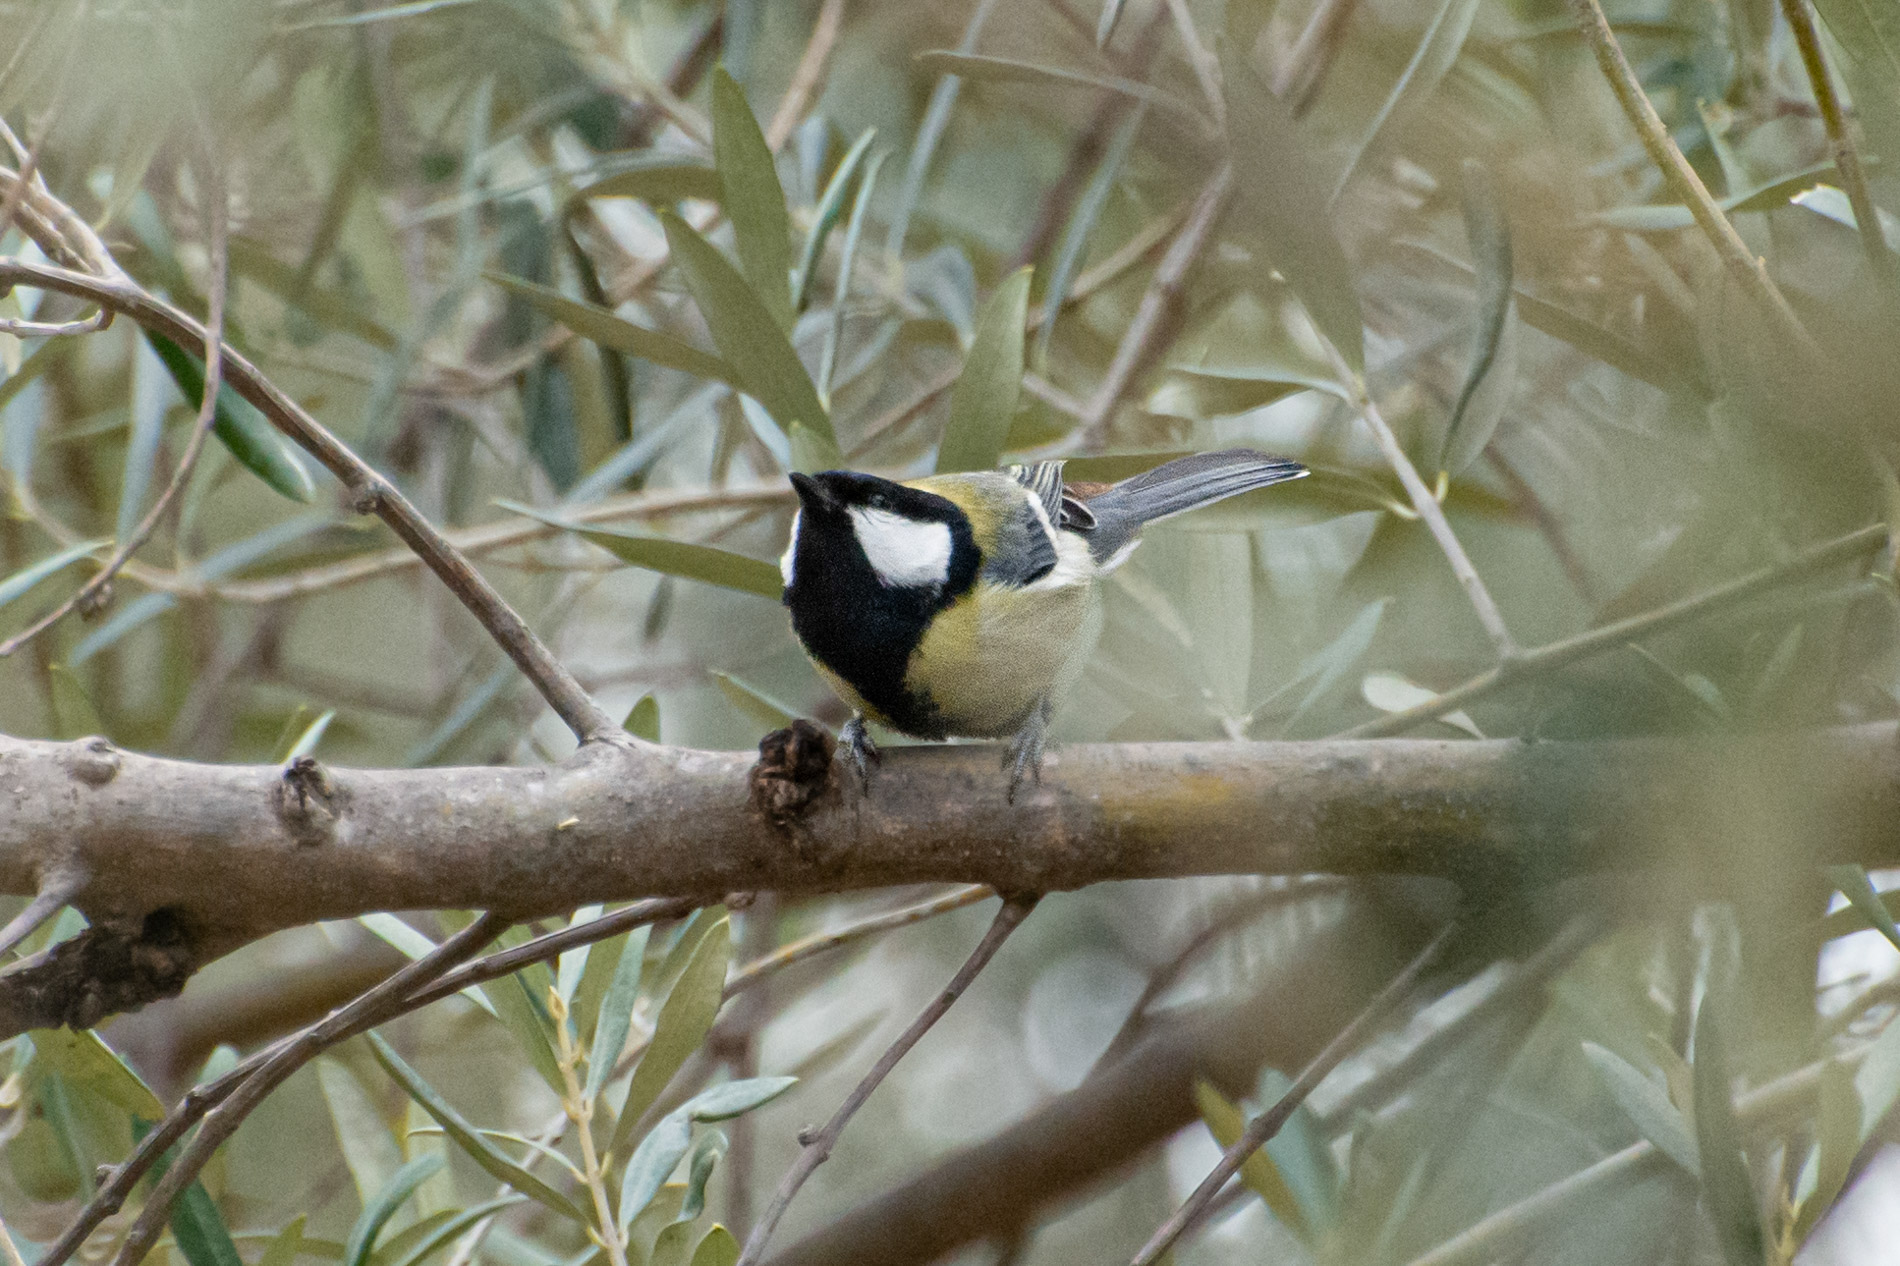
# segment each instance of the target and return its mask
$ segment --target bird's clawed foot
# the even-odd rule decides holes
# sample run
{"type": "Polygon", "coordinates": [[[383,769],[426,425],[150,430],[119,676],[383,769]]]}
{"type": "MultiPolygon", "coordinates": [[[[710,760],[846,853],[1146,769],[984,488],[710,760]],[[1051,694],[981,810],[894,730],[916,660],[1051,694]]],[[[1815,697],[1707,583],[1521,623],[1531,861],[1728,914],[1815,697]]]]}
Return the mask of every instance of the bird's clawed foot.
{"type": "Polygon", "coordinates": [[[840,736],[840,750],[849,760],[857,774],[861,793],[869,796],[872,766],[881,763],[882,753],[870,736],[863,714],[854,714],[844,727],[840,736]]]}
{"type": "Polygon", "coordinates": [[[1005,754],[1002,767],[1011,774],[1005,799],[1012,804],[1026,777],[1040,786],[1042,761],[1051,708],[1046,701],[1039,705],[1013,739],[1005,754]]]}

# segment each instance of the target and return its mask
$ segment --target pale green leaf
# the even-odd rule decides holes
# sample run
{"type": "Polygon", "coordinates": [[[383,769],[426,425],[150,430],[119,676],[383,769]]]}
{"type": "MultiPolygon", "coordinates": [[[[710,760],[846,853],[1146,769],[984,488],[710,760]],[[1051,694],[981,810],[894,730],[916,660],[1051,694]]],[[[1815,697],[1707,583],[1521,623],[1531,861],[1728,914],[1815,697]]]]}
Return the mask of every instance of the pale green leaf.
{"type": "Polygon", "coordinates": [[[709,674],[724,696],[743,714],[755,722],[773,730],[789,726],[799,716],[795,709],[755,686],[731,674],[713,670],[709,674]]]}
{"type": "MultiPolygon", "coordinates": [[[[275,429],[252,404],[233,393],[226,395],[221,384],[214,408],[213,433],[238,461],[284,497],[308,503],[315,494],[315,482],[291,442],[275,429]]],[[[145,338],[164,364],[190,408],[200,408],[205,387],[203,361],[166,337],[146,331],[145,338]]]]}
{"type": "Polygon", "coordinates": [[[686,198],[718,202],[724,194],[717,168],[695,160],[661,157],[646,160],[582,187],[572,196],[580,200],[616,197],[638,198],[656,206],[670,206],[686,198]]]}
{"type": "Polygon", "coordinates": [[[1487,168],[1476,159],[1466,159],[1463,170],[1465,227],[1477,273],[1477,319],[1466,375],[1448,425],[1441,450],[1439,469],[1456,476],[1482,453],[1500,423],[1515,377],[1515,341],[1509,337],[1515,326],[1514,282],[1511,231],[1499,191],[1487,168]]]}
{"type": "MultiPolygon", "coordinates": [[[[812,226],[806,237],[796,275],[792,300],[794,312],[802,312],[809,301],[813,279],[827,239],[844,212],[846,196],[876,134],[875,128],[867,128],[842,158],[827,184],[816,206],[812,226]]],[[[840,292],[847,288],[848,277],[840,271],[840,292]]]]}
{"type": "Polygon", "coordinates": [[[684,1063],[702,1045],[722,1004],[724,983],[730,955],[730,921],[722,916],[698,934],[698,940],[656,1017],[653,1035],[630,1081],[609,1149],[617,1152],[639,1119],[658,1098],[684,1063]]]}
{"type": "Polygon", "coordinates": [[[367,1205],[405,1160],[401,1148],[387,1122],[348,1067],[335,1058],[325,1056],[315,1061],[319,1085],[329,1111],[340,1151],[351,1176],[360,1201],[367,1205]]]}
{"type": "Polygon", "coordinates": [[[1410,115],[1438,86],[1461,53],[1479,7],[1479,0],[1443,0],[1401,75],[1349,159],[1327,203],[1335,203],[1382,135],[1410,115]]]}
{"type": "Polygon", "coordinates": [[[385,1186],[366,1202],[346,1242],[344,1266],[367,1266],[374,1243],[388,1221],[421,1184],[445,1164],[444,1157],[430,1156],[403,1164],[391,1177],[385,1186]]]}
{"type": "Polygon", "coordinates": [[[998,464],[1020,394],[1024,362],[1024,324],[1033,269],[1018,269],[995,291],[978,316],[973,340],[952,393],[949,419],[935,466],[938,473],[993,470],[998,464]]]}
{"type": "Polygon", "coordinates": [[[1839,865],[1826,867],[1827,878],[1868,922],[1869,926],[1880,932],[1896,949],[1900,949],[1900,929],[1878,893],[1873,887],[1865,869],[1858,865],[1839,865]]]}
{"type": "Polygon", "coordinates": [[[584,1097],[591,1101],[598,1098],[626,1044],[633,1008],[638,996],[642,968],[650,927],[643,926],[630,933],[621,949],[606,991],[601,1001],[589,1055],[584,1097]]]}
{"type": "Polygon", "coordinates": [[[627,321],[604,308],[573,299],[549,287],[516,277],[490,272],[483,275],[518,296],[551,319],[600,346],[695,376],[738,385],[736,372],[725,360],[672,336],[627,321]]]}
{"type": "Polygon", "coordinates": [[[592,1221],[575,1203],[503,1153],[412,1069],[379,1034],[372,1031],[366,1036],[376,1059],[389,1074],[443,1129],[450,1139],[490,1176],[558,1213],[585,1226],[592,1221]]]}
{"type": "Polygon", "coordinates": [[[723,191],[723,205],[732,227],[745,278],[781,330],[791,330],[793,314],[790,286],[790,223],[773,156],[741,88],[721,65],[713,70],[711,96],[715,160],[723,191]]]}
{"type": "Polygon", "coordinates": [[[1325,174],[1289,109],[1272,92],[1245,55],[1224,48],[1222,66],[1236,194],[1228,220],[1284,276],[1315,325],[1356,372],[1364,371],[1364,331],[1353,272],[1332,230],[1325,174]]]}
{"type": "Polygon", "coordinates": [[[1203,121],[1203,113],[1189,101],[1137,81],[1113,75],[1030,62],[1025,60],[940,49],[917,53],[915,60],[923,67],[971,80],[1052,84],[1120,94],[1169,110],[1197,123],[1203,121]]]}
{"type": "Polygon", "coordinates": [[[1690,1175],[1699,1177],[1700,1165],[1696,1137],[1689,1123],[1671,1101],[1666,1087],[1648,1077],[1616,1053],[1596,1043],[1585,1041],[1582,1045],[1585,1056],[1601,1078],[1612,1097],[1638,1132],[1690,1175]]]}
{"type": "Polygon", "coordinates": [[[1718,1025],[1711,1002],[1706,996],[1697,1015],[1693,1042],[1694,1120],[1704,1198],[1728,1266],[1764,1266],[1766,1247],[1752,1179],[1748,1169],[1740,1126],[1734,1111],[1731,1082],[1723,1032],[1718,1025]]]}
{"type": "Polygon", "coordinates": [[[715,1224],[701,1240],[691,1260],[690,1266],[737,1266],[741,1250],[739,1242],[724,1226],[715,1224]]]}
{"type": "Polygon", "coordinates": [[[623,1176],[619,1202],[619,1217],[624,1231],[660,1191],[667,1179],[685,1156],[691,1144],[691,1122],[683,1115],[676,1112],[663,1117],[642,1140],[629,1160],[623,1176]]]}
{"type": "Polygon", "coordinates": [[[0,607],[7,605],[30,591],[39,584],[79,559],[88,557],[111,542],[102,539],[82,542],[27,567],[0,581],[0,607]]]}
{"type": "Polygon", "coordinates": [[[36,1055],[61,1073],[67,1081],[109,1101],[133,1116],[154,1122],[164,1119],[165,1109],[155,1094],[131,1067],[92,1030],[62,1029],[32,1030],[29,1035],[36,1055]]]}
{"type": "Polygon", "coordinates": [[[1134,108],[1116,129],[1096,169],[1069,218],[1052,264],[1042,300],[1046,316],[1038,333],[1034,359],[1037,365],[1045,365],[1059,316],[1101,214],[1107,203],[1147,113],[1145,101],[1134,108]]]}
{"type": "Polygon", "coordinates": [[[789,435],[793,422],[800,422],[835,442],[828,415],[785,332],[743,276],[696,231],[672,213],[660,213],[671,252],[725,362],[732,367],[740,388],[759,402],[789,435]]]}
{"type": "Polygon", "coordinates": [[[784,592],[783,578],[774,564],[713,547],[617,529],[580,525],[520,503],[504,500],[496,503],[514,513],[567,530],[602,547],[629,564],[650,570],[778,600],[784,592]]]}

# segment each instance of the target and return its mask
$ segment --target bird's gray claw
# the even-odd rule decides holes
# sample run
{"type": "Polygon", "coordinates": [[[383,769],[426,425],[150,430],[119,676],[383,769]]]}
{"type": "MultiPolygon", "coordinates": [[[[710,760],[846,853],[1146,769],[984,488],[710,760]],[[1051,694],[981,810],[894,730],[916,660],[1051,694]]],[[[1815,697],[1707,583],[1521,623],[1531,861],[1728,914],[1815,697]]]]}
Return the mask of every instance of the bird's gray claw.
{"type": "Polygon", "coordinates": [[[1002,767],[1011,773],[1005,800],[1012,804],[1026,777],[1039,786],[1049,709],[1046,702],[1019,731],[1006,751],[1002,767]]]}
{"type": "Polygon", "coordinates": [[[882,753],[870,736],[863,716],[859,714],[852,717],[845,725],[840,736],[840,748],[847,757],[857,773],[861,793],[869,796],[872,766],[881,763],[882,753]]]}

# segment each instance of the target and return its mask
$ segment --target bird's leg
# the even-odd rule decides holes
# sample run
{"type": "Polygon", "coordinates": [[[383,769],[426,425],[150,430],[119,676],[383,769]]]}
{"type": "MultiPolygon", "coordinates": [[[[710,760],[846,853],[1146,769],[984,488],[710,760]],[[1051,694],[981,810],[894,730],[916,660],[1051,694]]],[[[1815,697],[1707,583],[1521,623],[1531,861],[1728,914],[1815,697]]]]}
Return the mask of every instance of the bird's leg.
{"type": "Polygon", "coordinates": [[[1052,706],[1051,700],[1045,696],[1038,704],[1012,741],[1004,757],[1003,767],[1011,773],[1006,799],[1012,803],[1026,776],[1039,786],[1046,732],[1051,718],[1052,706]]]}
{"type": "Polygon", "coordinates": [[[870,788],[871,766],[882,762],[882,754],[870,735],[862,713],[855,713],[842,729],[839,746],[857,772],[862,793],[868,796],[870,788]]]}

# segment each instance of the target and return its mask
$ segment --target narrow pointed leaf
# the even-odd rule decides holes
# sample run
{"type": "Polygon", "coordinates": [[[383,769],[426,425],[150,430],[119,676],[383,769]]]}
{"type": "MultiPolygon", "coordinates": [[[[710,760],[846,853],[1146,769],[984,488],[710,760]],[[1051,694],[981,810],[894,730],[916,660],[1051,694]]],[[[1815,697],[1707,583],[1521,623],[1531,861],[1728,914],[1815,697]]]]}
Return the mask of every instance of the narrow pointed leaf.
{"type": "Polygon", "coordinates": [[[694,1253],[689,1266],[737,1266],[741,1250],[739,1242],[724,1226],[715,1224],[701,1240],[694,1253]]]}
{"type": "Polygon", "coordinates": [[[279,1234],[271,1240],[258,1260],[257,1266],[291,1266],[302,1249],[304,1241],[304,1229],[308,1215],[299,1214],[289,1222],[279,1234]]]}
{"type": "Polygon", "coordinates": [[[660,711],[657,699],[650,693],[641,697],[629,712],[622,727],[632,734],[653,743],[660,743],[660,711]]]}
{"type": "Polygon", "coordinates": [[[609,1150],[618,1151],[639,1118],[658,1098],[680,1068],[706,1038],[723,1000],[723,988],[730,955],[730,921],[722,917],[705,930],[656,1017],[654,1032],[629,1085],[609,1150]]]}
{"type": "MultiPolygon", "coordinates": [[[[1304,1214],[1274,1162],[1264,1150],[1256,1150],[1244,1160],[1239,1171],[1242,1182],[1265,1202],[1279,1220],[1296,1234],[1304,1238],[1307,1232],[1304,1214]]],[[[1223,1150],[1232,1146],[1242,1138],[1247,1121],[1243,1112],[1209,1083],[1202,1081],[1196,1083],[1195,1094],[1201,1118],[1223,1150]]]]}
{"type": "Polygon", "coordinates": [[[727,700],[750,719],[771,729],[779,729],[791,725],[798,715],[796,710],[746,681],[733,675],[713,670],[708,673],[727,700]]]}
{"type": "Polygon", "coordinates": [[[790,284],[790,223],[773,156],[741,88],[721,65],[713,70],[711,98],[715,159],[724,195],[723,205],[732,227],[744,275],[780,329],[790,331],[793,317],[790,284]]]}
{"type": "Polygon", "coordinates": [[[1025,267],[1012,274],[993,294],[978,316],[974,338],[951,397],[950,415],[936,465],[938,473],[993,470],[998,463],[1020,395],[1024,361],[1024,326],[1032,269],[1025,267]]]}
{"type": "Polygon", "coordinates": [[[375,1242],[383,1228],[400,1207],[426,1179],[443,1167],[446,1162],[442,1156],[427,1156],[407,1163],[397,1170],[388,1183],[365,1207],[353,1227],[346,1244],[344,1266],[366,1266],[375,1242]]]}
{"type": "Polygon", "coordinates": [[[946,50],[929,50],[916,55],[915,60],[923,67],[973,80],[1054,84],[1116,93],[1167,109],[1199,122],[1203,115],[1189,101],[1135,80],[1073,68],[1046,65],[1019,59],[946,50]]]}
{"type": "Polygon", "coordinates": [[[802,250],[792,302],[795,311],[802,312],[808,303],[813,279],[827,239],[844,212],[847,194],[876,134],[876,128],[866,128],[837,166],[816,207],[812,226],[802,250]]]}
{"type": "Polygon", "coordinates": [[[591,1219],[570,1200],[500,1151],[410,1067],[378,1033],[366,1034],[375,1057],[385,1070],[443,1129],[446,1134],[489,1175],[556,1212],[585,1226],[591,1219]]]}
{"type": "Polygon", "coordinates": [[[640,1143],[629,1160],[623,1177],[619,1206],[620,1223],[623,1230],[645,1209],[686,1154],[691,1144],[691,1122],[676,1111],[661,1119],[640,1143]]]}
{"type": "Polygon", "coordinates": [[[133,1116],[153,1121],[161,1120],[165,1114],[163,1104],[135,1071],[92,1030],[62,1029],[32,1030],[33,1053],[60,1072],[70,1084],[82,1087],[123,1109],[133,1116]]]}
{"type": "Polygon", "coordinates": [[[1598,1044],[1586,1041],[1582,1044],[1584,1053],[1621,1109],[1640,1134],[1692,1176],[1699,1176],[1700,1166],[1696,1137],[1688,1122],[1671,1101],[1667,1090],[1614,1052],[1598,1044]]]}
{"type": "Polygon", "coordinates": [[[1764,1266],[1765,1243],[1734,1105],[1723,1034],[1707,997],[1700,1007],[1695,1026],[1693,1063],[1695,1128],[1704,1196],[1727,1266],[1764,1266]]]}
{"type": "Polygon", "coordinates": [[[723,1083],[698,1094],[678,1110],[697,1123],[708,1123],[726,1120],[753,1110],[779,1097],[796,1085],[799,1079],[793,1076],[761,1076],[723,1083]]]}
{"type": "Polygon", "coordinates": [[[1864,868],[1858,865],[1840,865],[1825,868],[1828,879],[1866,920],[1870,926],[1881,933],[1896,949],[1900,949],[1900,928],[1872,884],[1864,868]]]}
{"type": "Polygon", "coordinates": [[[80,543],[29,566],[0,581],[0,607],[4,607],[28,592],[40,583],[79,559],[87,557],[109,544],[107,540],[99,539],[80,543]]]}
{"type": "Polygon", "coordinates": [[[642,969],[650,928],[643,926],[630,933],[623,946],[607,990],[601,1001],[595,1032],[588,1059],[588,1072],[583,1095],[590,1100],[598,1099],[626,1043],[633,1008],[638,995],[642,969]]]}
{"type": "Polygon", "coordinates": [[[519,503],[501,500],[498,504],[512,512],[562,528],[604,548],[630,565],[778,600],[784,592],[783,578],[774,564],[713,547],[621,530],[578,525],[519,503]]]}
{"type": "Polygon", "coordinates": [[[1426,29],[1406,67],[1340,175],[1328,204],[1336,201],[1386,130],[1396,126],[1433,92],[1452,67],[1462,50],[1479,6],[1479,0],[1445,0],[1426,29]]]}
{"type": "Polygon", "coordinates": [[[1327,180],[1291,112],[1260,77],[1249,58],[1226,48],[1221,59],[1228,118],[1228,137],[1235,173],[1236,196],[1229,220],[1286,279],[1313,322],[1355,371],[1364,372],[1363,323],[1352,271],[1329,222],[1327,180]]]}
{"type": "Polygon", "coordinates": [[[660,215],[672,255],[703,316],[723,359],[733,368],[739,387],[758,401],[789,435],[793,422],[800,422],[834,442],[829,417],[786,334],[754,290],[721,253],[681,219],[669,212],[660,215]]]}
{"type": "MultiPolygon", "coordinates": [[[[312,477],[290,443],[248,402],[233,393],[226,395],[221,384],[214,410],[213,433],[237,460],[280,494],[298,502],[310,502],[316,490],[312,477]]],[[[144,336],[163,363],[188,404],[195,409],[201,404],[204,388],[204,362],[166,337],[148,332],[144,336]]]]}
{"type": "Polygon", "coordinates": [[[524,1201],[522,1195],[507,1195],[455,1212],[449,1212],[423,1236],[418,1238],[398,1255],[378,1263],[378,1266],[418,1266],[431,1255],[448,1245],[477,1223],[490,1216],[524,1201]]]}
{"type": "Polygon", "coordinates": [[[699,377],[738,385],[733,368],[720,358],[672,336],[637,325],[601,307],[570,298],[555,289],[516,277],[490,272],[483,275],[516,295],[551,319],[600,346],[699,377]]]}
{"type": "Polygon", "coordinates": [[[1101,160],[1070,217],[1052,264],[1043,299],[1043,310],[1048,314],[1038,333],[1034,359],[1038,365],[1045,364],[1059,315],[1101,214],[1108,201],[1146,114],[1146,102],[1138,104],[1116,129],[1101,160]]]}
{"type": "Polygon", "coordinates": [[[1477,273],[1477,316],[1473,344],[1465,378],[1446,432],[1438,468],[1456,476],[1482,452],[1497,429],[1515,374],[1514,357],[1504,352],[1508,332],[1515,320],[1511,231],[1498,190],[1487,168],[1475,158],[1464,163],[1464,216],[1468,239],[1477,273]],[[1482,386],[1487,401],[1476,408],[1482,386]]]}
{"type": "MultiPolygon", "coordinates": [[[[703,1133],[693,1150],[688,1166],[688,1176],[679,1221],[686,1224],[696,1220],[705,1207],[705,1187],[719,1159],[725,1155],[729,1144],[726,1137],[721,1131],[711,1130],[703,1133]]],[[[684,1252],[680,1262],[684,1265],[684,1252]]]]}
{"type": "Polygon", "coordinates": [[[242,1266],[242,1261],[222,1213],[201,1182],[194,1179],[180,1196],[170,1218],[170,1225],[179,1249],[190,1266],[242,1266]]]}
{"type": "Polygon", "coordinates": [[[620,197],[636,198],[657,206],[671,206],[684,198],[718,202],[724,194],[719,172],[715,167],[693,160],[667,159],[652,160],[602,178],[579,189],[573,196],[577,199],[620,197]]]}

